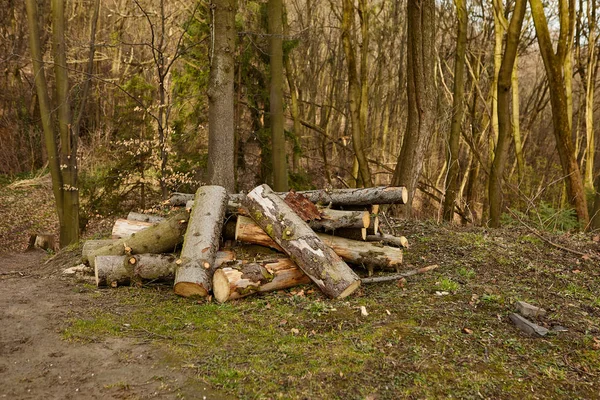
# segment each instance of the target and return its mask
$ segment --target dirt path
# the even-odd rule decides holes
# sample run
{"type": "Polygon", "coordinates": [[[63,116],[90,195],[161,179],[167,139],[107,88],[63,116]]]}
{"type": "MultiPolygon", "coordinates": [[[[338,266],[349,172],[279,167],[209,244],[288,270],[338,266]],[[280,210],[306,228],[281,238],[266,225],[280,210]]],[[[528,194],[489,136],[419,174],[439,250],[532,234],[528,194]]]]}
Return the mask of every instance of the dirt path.
{"type": "Polygon", "coordinates": [[[113,339],[96,343],[74,343],[64,340],[60,333],[69,319],[77,315],[83,315],[94,306],[92,296],[79,290],[81,286],[54,274],[41,274],[43,253],[26,253],[0,256],[0,398],[19,399],[143,399],[151,398],[170,399],[221,399],[225,397],[205,388],[177,365],[172,366],[166,361],[167,354],[154,346],[135,342],[129,339],[113,339]]]}

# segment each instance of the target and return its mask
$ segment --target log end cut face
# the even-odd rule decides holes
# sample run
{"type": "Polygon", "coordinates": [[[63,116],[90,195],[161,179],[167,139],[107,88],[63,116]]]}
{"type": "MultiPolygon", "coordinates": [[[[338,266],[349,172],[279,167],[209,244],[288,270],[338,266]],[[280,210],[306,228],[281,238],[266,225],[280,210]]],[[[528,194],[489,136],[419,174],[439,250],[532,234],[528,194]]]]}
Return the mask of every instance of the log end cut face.
{"type": "Polygon", "coordinates": [[[226,302],[229,298],[231,293],[230,284],[225,273],[222,269],[218,269],[213,276],[213,293],[214,297],[217,302],[222,303],[226,302]]]}
{"type": "Polygon", "coordinates": [[[342,299],[340,298],[344,298],[348,296],[358,289],[360,286],[361,282],[362,281],[358,280],[349,285],[337,298],[342,299]]]}
{"type": "Polygon", "coordinates": [[[208,291],[201,285],[197,283],[189,282],[179,282],[174,285],[174,292],[178,295],[184,297],[205,297],[208,295],[208,291]]]}

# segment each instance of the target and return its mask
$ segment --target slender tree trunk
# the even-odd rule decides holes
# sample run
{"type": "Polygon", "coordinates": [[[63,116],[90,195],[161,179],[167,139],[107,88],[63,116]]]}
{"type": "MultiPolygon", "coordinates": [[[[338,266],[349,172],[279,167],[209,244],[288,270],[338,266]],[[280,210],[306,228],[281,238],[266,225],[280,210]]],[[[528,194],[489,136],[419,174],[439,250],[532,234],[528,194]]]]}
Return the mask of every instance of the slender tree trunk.
{"type": "Polygon", "coordinates": [[[523,153],[523,143],[521,135],[520,122],[520,109],[519,92],[518,69],[518,53],[515,58],[515,65],[513,68],[511,82],[512,80],[512,118],[511,123],[515,148],[515,154],[517,162],[518,179],[519,183],[523,182],[525,171],[525,161],[523,153]]]}
{"type": "Polygon", "coordinates": [[[508,152],[511,136],[511,123],[510,102],[511,94],[512,74],[517,54],[521,30],[527,4],[525,0],[516,0],[515,4],[515,8],[508,28],[506,48],[503,56],[498,78],[498,139],[489,179],[490,226],[494,227],[498,227],[500,223],[500,218],[502,211],[502,183],[505,165],[508,157],[508,152]]]}
{"type": "MultiPolygon", "coordinates": [[[[587,52],[588,52],[586,77],[585,94],[586,103],[585,110],[586,132],[586,146],[585,185],[588,190],[594,190],[594,168],[596,145],[594,126],[594,98],[598,59],[596,49],[596,0],[589,0],[587,7],[587,17],[589,26],[587,52]]],[[[596,220],[600,220],[600,216],[596,220]]]]}
{"type": "Polygon", "coordinates": [[[435,16],[435,0],[408,0],[407,5],[408,38],[407,53],[407,71],[408,117],[405,135],[392,180],[392,184],[397,186],[402,185],[407,187],[409,194],[408,206],[405,210],[407,214],[411,214],[411,208],[425,156],[426,149],[435,127],[436,107],[435,74],[435,35],[436,31],[435,16]]]}
{"type": "Polygon", "coordinates": [[[556,54],[554,51],[543,6],[541,0],[529,0],[540,49],[549,83],[554,129],[559,155],[563,172],[566,177],[566,186],[569,203],[574,207],[579,221],[582,227],[586,227],[589,221],[589,217],[581,173],[579,168],[574,150],[569,121],[567,91],[564,76],[564,60],[567,54],[567,38],[572,36],[569,33],[570,20],[574,18],[574,0],[560,0],[560,34],[556,54]]]}
{"type": "Polygon", "coordinates": [[[454,72],[453,105],[453,112],[451,125],[451,129],[449,137],[447,161],[449,168],[443,207],[443,220],[451,222],[454,216],[454,207],[457,195],[460,171],[459,158],[459,148],[464,110],[464,83],[465,59],[467,40],[467,24],[468,18],[466,4],[466,0],[455,0],[457,15],[457,43],[454,72]]]}
{"type": "Polygon", "coordinates": [[[286,147],[284,131],[283,100],[283,26],[282,22],[283,12],[282,0],[268,0],[268,26],[270,53],[270,116],[272,143],[273,183],[275,191],[288,191],[288,179],[286,153],[286,147]]]}
{"type": "Polygon", "coordinates": [[[214,34],[208,91],[209,107],[208,177],[208,181],[212,185],[224,186],[229,193],[235,192],[235,175],[234,171],[235,159],[235,132],[234,93],[234,55],[236,34],[235,23],[236,4],[235,0],[212,0],[211,7],[214,11],[214,19],[213,24],[214,34]]]}
{"type": "Polygon", "coordinates": [[[357,72],[356,57],[354,47],[352,46],[351,35],[354,24],[354,18],[353,5],[351,0],[343,0],[342,37],[345,55],[346,56],[348,72],[348,99],[352,133],[352,141],[356,159],[356,163],[361,180],[364,186],[372,186],[372,180],[368,164],[363,145],[364,135],[363,127],[365,126],[361,118],[361,107],[362,91],[357,72]]]}

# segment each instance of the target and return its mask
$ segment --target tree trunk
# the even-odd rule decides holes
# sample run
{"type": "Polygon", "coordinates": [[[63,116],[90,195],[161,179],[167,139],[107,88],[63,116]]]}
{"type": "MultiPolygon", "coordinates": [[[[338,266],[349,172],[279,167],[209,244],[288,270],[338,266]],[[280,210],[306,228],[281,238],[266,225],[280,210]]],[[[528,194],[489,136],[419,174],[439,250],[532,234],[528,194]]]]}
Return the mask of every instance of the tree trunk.
{"type": "Polygon", "coordinates": [[[566,177],[566,186],[569,203],[574,207],[578,220],[582,228],[588,226],[589,218],[586,198],[581,174],[574,150],[569,122],[568,103],[563,66],[563,62],[567,52],[567,38],[570,37],[569,31],[570,21],[574,16],[572,10],[573,0],[560,0],[560,34],[556,54],[554,51],[543,6],[541,0],[529,0],[540,49],[549,83],[554,133],[563,172],[566,177]]]}
{"type": "Polygon", "coordinates": [[[363,120],[365,115],[361,119],[361,101],[362,97],[361,90],[361,85],[357,73],[356,56],[351,37],[354,25],[354,7],[352,1],[348,0],[343,0],[342,38],[347,62],[348,74],[348,99],[352,133],[352,142],[361,179],[365,187],[373,186],[367,160],[364,149],[363,142],[365,133],[364,128],[365,124],[363,120]]]}
{"type": "Polygon", "coordinates": [[[436,108],[435,73],[435,39],[436,33],[435,12],[436,6],[434,0],[408,0],[407,5],[407,27],[408,37],[407,60],[407,104],[408,114],[406,130],[401,149],[393,175],[392,184],[397,186],[404,185],[408,191],[408,201],[405,210],[406,214],[410,216],[412,204],[425,157],[426,150],[435,128],[436,108]]]}
{"type": "Polygon", "coordinates": [[[270,95],[269,99],[270,109],[270,122],[272,142],[272,156],[274,187],[277,191],[288,191],[288,180],[286,155],[287,155],[284,131],[283,98],[283,25],[282,21],[283,15],[283,9],[282,0],[268,0],[268,27],[270,54],[270,95]]]}
{"type": "MultiPolygon", "coordinates": [[[[342,237],[323,234],[316,234],[320,240],[328,246],[339,256],[345,261],[357,265],[362,265],[370,271],[374,269],[397,269],[401,267],[403,257],[401,249],[357,240],[347,239],[342,237]]],[[[248,243],[258,244],[266,247],[270,247],[279,251],[284,251],[281,245],[274,240],[257,224],[249,218],[242,217],[238,219],[236,227],[236,240],[248,243]]]]}
{"type": "Polygon", "coordinates": [[[92,252],[89,256],[90,267],[95,268],[95,257],[102,255],[113,255],[136,254],[148,253],[157,254],[174,251],[172,250],[183,241],[183,236],[186,231],[189,213],[184,210],[157,224],[135,234],[129,238],[123,238],[110,245],[98,249],[92,252]]]}
{"type": "Polygon", "coordinates": [[[226,207],[228,198],[226,189],[220,186],[203,186],[198,189],[195,198],[195,203],[192,209],[181,254],[181,264],[177,269],[174,287],[175,293],[183,297],[198,296],[206,296],[211,289],[212,277],[215,267],[216,254],[218,250],[224,221],[226,207]]]}
{"type": "Polygon", "coordinates": [[[251,216],[290,257],[319,287],[325,294],[333,298],[342,298],[348,296],[360,286],[360,279],[352,270],[331,248],[324,244],[309,226],[301,218],[297,216],[289,206],[266,185],[261,185],[249,193],[244,203],[250,212],[251,216]]]}
{"type": "Polygon", "coordinates": [[[208,182],[212,185],[224,186],[229,193],[235,192],[234,155],[235,130],[234,99],[234,60],[236,35],[235,20],[236,7],[235,0],[211,0],[211,6],[212,14],[214,18],[212,25],[214,42],[213,42],[208,92],[209,106],[209,132],[208,155],[208,182]]]}
{"type": "Polygon", "coordinates": [[[511,96],[512,73],[516,59],[521,30],[527,4],[525,0],[516,0],[515,9],[508,28],[506,48],[502,60],[498,77],[498,137],[495,154],[490,173],[489,185],[490,223],[490,227],[499,227],[502,210],[502,181],[511,138],[512,137],[511,126],[510,100],[511,96]]]}
{"type": "Polygon", "coordinates": [[[233,264],[229,263],[225,266],[215,271],[213,278],[213,291],[215,299],[221,303],[226,301],[241,298],[259,292],[265,292],[285,289],[302,284],[312,283],[310,279],[291,259],[285,258],[280,258],[272,261],[263,261],[248,263],[244,261],[238,261],[233,264]]]}
{"type": "Polygon", "coordinates": [[[452,116],[451,126],[448,146],[449,150],[447,155],[448,173],[448,178],[446,182],[446,188],[443,206],[443,218],[445,221],[452,222],[454,215],[455,202],[457,196],[460,171],[459,156],[461,131],[464,111],[464,82],[465,58],[467,42],[467,24],[468,18],[466,4],[466,0],[455,0],[457,15],[457,42],[454,72],[454,82],[452,116]]]}

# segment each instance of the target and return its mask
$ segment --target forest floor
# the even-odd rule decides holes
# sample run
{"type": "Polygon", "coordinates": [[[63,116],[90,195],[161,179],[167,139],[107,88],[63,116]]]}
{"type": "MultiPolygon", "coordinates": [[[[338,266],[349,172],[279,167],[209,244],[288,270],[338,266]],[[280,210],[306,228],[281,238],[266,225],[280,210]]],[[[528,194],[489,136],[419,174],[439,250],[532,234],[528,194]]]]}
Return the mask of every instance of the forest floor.
{"type": "Polygon", "coordinates": [[[61,270],[79,263],[79,248],[71,248],[54,255],[36,252],[22,253],[28,237],[15,227],[19,224],[44,225],[37,216],[46,212],[51,215],[51,196],[44,187],[12,188],[0,188],[0,239],[6,252],[0,260],[0,398],[23,399],[115,398],[120,399],[170,398],[315,399],[482,398],[600,398],[600,237],[596,234],[543,234],[543,240],[524,227],[494,230],[448,226],[430,222],[404,221],[397,224],[398,232],[406,236],[412,246],[405,252],[406,269],[438,264],[439,269],[398,282],[367,285],[345,300],[328,300],[310,285],[222,304],[178,298],[168,286],[125,287],[99,290],[88,277],[64,277],[61,270]],[[548,313],[534,321],[550,329],[563,326],[567,331],[552,331],[542,339],[529,336],[517,329],[508,317],[519,299],[547,309],[548,313]],[[18,204],[24,198],[37,204],[18,204]],[[363,305],[370,315],[360,314],[363,305]]]}

